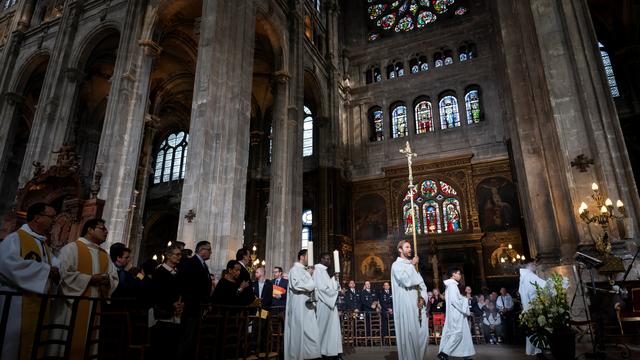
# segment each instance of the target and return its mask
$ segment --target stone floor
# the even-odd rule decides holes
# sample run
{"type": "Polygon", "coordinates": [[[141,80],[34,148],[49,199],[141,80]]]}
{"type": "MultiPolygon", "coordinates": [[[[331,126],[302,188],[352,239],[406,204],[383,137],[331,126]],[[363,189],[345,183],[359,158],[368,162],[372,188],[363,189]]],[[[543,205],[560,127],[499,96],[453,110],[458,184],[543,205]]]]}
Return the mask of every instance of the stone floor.
{"type": "MultiPolygon", "coordinates": [[[[508,345],[475,345],[476,355],[472,358],[475,360],[499,360],[503,359],[514,360],[534,360],[535,357],[526,356],[524,347],[508,345]]],[[[398,358],[397,349],[394,347],[359,347],[357,348],[345,349],[344,360],[403,360],[398,358]]],[[[610,348],[607,352],[606,359],[640,359],[640,348],[634,347],[630,354],[626,354],[615,348],[610,348]]],[[[578,344],[576,350],[577,359],[586,359],[585,353],[587,353],[592,349],[586,344],[578,344]]],[[[426,359],[436,359],[437,351],[437,346],[430,344],[428,347],[428,353],[426,359]]],[[[552,359],[551,354],[546,357],[552,359]]]]}

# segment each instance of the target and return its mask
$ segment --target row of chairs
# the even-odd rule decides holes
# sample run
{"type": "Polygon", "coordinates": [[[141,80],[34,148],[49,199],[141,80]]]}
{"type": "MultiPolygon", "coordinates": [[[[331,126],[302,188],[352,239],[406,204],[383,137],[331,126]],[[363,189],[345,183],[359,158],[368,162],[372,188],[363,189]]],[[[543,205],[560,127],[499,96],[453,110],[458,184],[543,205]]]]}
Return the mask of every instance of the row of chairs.
{"type": "MultiPolygon", "coordinates": [[[[383,314],[375,312],[355,312],[345,311],[340,314],[343,342],[344,345],[356,347],[363,346],[394,346],[396,342],[395,324],[393,315],[383,314]]],[[[445,320],[445,314],[433,314],[428,318],[429,324],[429,341],[436,344],[440,343],[445,320]]],[[[473,316],[469,318],[470,327],[474,343],[479,344],[486,343],[482,332],[482,318],[478,316],[473,316]]]]}

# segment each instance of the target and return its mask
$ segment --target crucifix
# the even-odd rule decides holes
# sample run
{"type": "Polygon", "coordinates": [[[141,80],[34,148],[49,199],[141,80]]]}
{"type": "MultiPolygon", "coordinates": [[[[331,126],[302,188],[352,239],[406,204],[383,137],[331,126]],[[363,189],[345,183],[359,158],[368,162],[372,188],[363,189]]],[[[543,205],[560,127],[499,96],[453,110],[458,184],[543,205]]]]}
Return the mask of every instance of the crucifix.
{"type": "MultiPolygon", "coordinates": [[[[409,141],[407,141],[404,149],[400,149],[399,151],[406,156],[408,164],[409,178],[408,193],[410,197],[410,210],[409,214],[411,222],[407,217],[407,226],[411,225],[411,230],[413,241],[413,252],[414,256],[417,256],[417,240],[416,236],[417,230],[415,218],[416,215],[414,206],[414,196],[417,192],[413,183],[412,164],[412,158],[417,156],[417,154],[412,152],[409,141]]],[[[419,301],[418,302],[418,319],[421,326],[422,321],[422,307],[419,301]]],[[[416,286],[417,295],[419,300],[421,298],[420,287],[416,286]]],[[[418,264],[415,264],[416,271],[419,273],[419,269],[418,264]]]]}

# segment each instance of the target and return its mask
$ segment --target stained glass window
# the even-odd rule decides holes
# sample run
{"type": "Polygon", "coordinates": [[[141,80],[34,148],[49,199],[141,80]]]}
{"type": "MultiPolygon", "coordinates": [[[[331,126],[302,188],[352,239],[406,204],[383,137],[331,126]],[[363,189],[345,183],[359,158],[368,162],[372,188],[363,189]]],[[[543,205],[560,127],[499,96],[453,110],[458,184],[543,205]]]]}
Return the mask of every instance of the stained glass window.
{"type": "Polygon", "coordinates": [[[388,79],[392,79],[396,77],[397,73],[396,74],[396,69],[394,65],[395,64],[389,64],[386,69],[387,71],[387,77],[388,79]]]}
{"type": "Polygon", "coordinates": [[[394,138],[403,137],[408,135],[407,116],[407,110],[406,106],[402,105],[397,105],[392,108],[392,137],[394,138]]]}
{"type": "Polygon", "coordinates": [[[421,56],[419,59],[420,71],[426,71],[429,69],[429,65],[426,56],[421,56]]]}
{"type": "Polygon", "coordinates": [[[183,179],[185,174],[186,167],[188,136],[184,131],[169,134],[162,142],[155,157],[155,166],[154,171],[153,184],[158,184],[162,182],[166,182],[183,179]]]}
{"type": "Polygon", "coordinates": [[[427,200],[423,206],[423,215],[425,222],[424,230],[426,234],[433,233],[441,233],[442,231],[441,221],[440,214],[440,207],[438,203],[434,200],[427,200]]]}
{"type": "Polygon", "coordinates": [[[366,84],[369,84],[373,82],[380,82],[382,79],[382,77],[380,69],[378,66],[372,66],[367,70],[365,74],[366,80],[366,84]]]}
{"type": "Polygon", "coordinates": [[[301,244],[303,249],[307,249],[308,245],[308,241],[312,240],[312,231],[313,219],[312,210],[304,210],[302,217],[302,244],[301,244]]]}
{"type": "Polygon", "coordinates": [[[414,204],[414,214],[416,214],[416,221],[415,226],[414,224],[413,217],[410,210],[412,205],[410,203],[406,203],[403,208],[403,216],[404,222],[405,234],[409,235],[413,233],[414,226],[417,231],[417,235],[421,233],[420,214],[418,206],[414,204]]]}
{"type": "Polygon", "coordinates": [[[434,130],[433,123],[432,110],[432,106],[430,102],[426,100],[422,100],[415,105],[415,111],[416,133],[421,134],[429,132],[434,130]]]}
{"type": "Polygon", "coordinates": [[[449,65],[453,64],[453,56],[451,51],[450,50],[446,50],[444,56],[444,65],[449,65]]]}
{"type": "Polygon", "coordinates": [[[372,130],[373,134],[372,133],[371,141],[380,141],[384,140],[383,123],[384,125],[383,114],[383,110],[379,107],[373,107],[369,112],[369,117],[372,130]]]}
{"type": "Polygon", "coordinates": [[[456,97],[452,95],[448,95],[441,98],[439,102],[439,106],[441,126],[442,129],[446,129],[460,126],[459,116],[458,109],[458,103],[456,97]]]}
{"type": "Polygon", "coordinates": [[[412,74],[418,73],[420,70],[420,68],[419,63],[417,58],[412,58],[410,61],[409,66],[410,64],[410,70],[412,74]]]}
{"type": "MultiPolygon", "coordinates": [[[[424,179],[419,183],[419,192],[414,188],[413,195],[413,199],[415,206],[420,208],[421,212],[418,215],[417,208],[415,223],[419,229],[417,235],[421,231],[426,234],[453,232],[461,231],[462,229],[460,201],[456,190],[448,183],[442,180],[424,179]],[[419,226],[423,223],[423,227],[419,226]]],[[[404,231],[406,235],[411,235],[411,226],[414,222],[409,214],[411,197],[408,191],[402,202],[404,231]]]]}
{"type": "Polygon", "coordinates": [[[612,97],[616,97],[620,96],[611,61],[607,51],[605,50],[604,45],[598,42],[599,49],[605,72],[610,91],[612,97]]]}
{"type": "Polygon", "coordinates": [[[442,67],[444,64],[444,58],[442,54],[443,53],[438,53],[434,54],[434,65],[437,69],[437,67],[442,67]]]}
{"type": "Polygon", "coordinates": [[[404,76],[404,66],[402,62],[396,62],[394,68],[395,71],[397,76],[400,77],[404,76]]]}
{"type": "Polygon", "coordinates": [[[304,157],[313,155],[313,115],[310,109],[306,106],[304,106],[304,113],[305,115],[303,125],[303,155],[304,157]]]}
{"type": "Polygon", "coordinates": [[[445,232],[456,232],[462,230],[460,222],[460,208],[459,201],[454,198],[446,198],[443,203],[443,215],[445,228],[445,232]]]}
{"type": "Polygon", "coordinates": [[[459,56],[459,60],[462,62],[467,60],[469,59],[468,54],[468,49],[466,45],[464,45],[460,47],[458,52],[459,56]]]}
{"type": "Polygon", "coordinates": [[[11,7],[16,4],[16,0],[6,0],[5,4],[4,9],[7,9],[11,7]]]}
{"type": "Polygon", "coordinates": [[[465,96],[465,103],[467,116],[467,120],[469,124],[481,122],[481,110],[479,96],[479,92],[476,88],[472,90],[469,90],[465,96]]]}
{"type": "Polygon", "coordinates": [[[464,6],[457,6],[465,1],[457,0],[368,0],[367,15],[371,23],[372,30],[369,36],[369,41],[375,41],[384,33],[402,33],[411,31],[415,29],[421,29],[429,27],[429,25],[440,19],[458,15],[463,15],[468,11],[464,6]]]}

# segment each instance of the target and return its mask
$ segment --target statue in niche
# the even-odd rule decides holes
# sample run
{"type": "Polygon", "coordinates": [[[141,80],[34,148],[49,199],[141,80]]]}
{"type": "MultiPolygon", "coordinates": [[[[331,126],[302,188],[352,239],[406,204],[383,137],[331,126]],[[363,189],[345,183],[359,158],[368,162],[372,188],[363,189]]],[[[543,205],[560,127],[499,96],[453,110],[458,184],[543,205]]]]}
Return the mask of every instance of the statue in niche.
{"type": "Polygon", "coordinates": [[[512,228],[517,218],[515,212],[517,212],[515,189],[512,183],[508,180],[502,177],[493,177],[483,181],[478,185],[476,194],[478,202],[481,228],[485,231],[495,231],[506,230],[512,228]]]}

